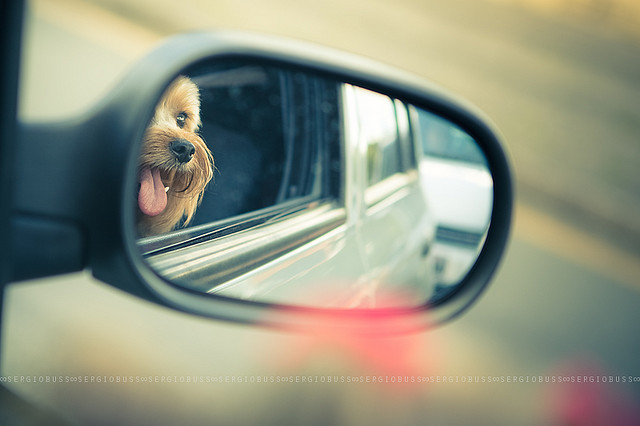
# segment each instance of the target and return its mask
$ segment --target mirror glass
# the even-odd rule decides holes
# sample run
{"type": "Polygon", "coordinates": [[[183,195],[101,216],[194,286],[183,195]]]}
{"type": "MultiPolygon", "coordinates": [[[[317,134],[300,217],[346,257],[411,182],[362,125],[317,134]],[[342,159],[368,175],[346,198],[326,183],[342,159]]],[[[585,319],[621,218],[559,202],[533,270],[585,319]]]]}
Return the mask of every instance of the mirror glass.
{"type": "Polygon", "coordinates": [[[159,101],[142,141],[138,164],[136,200],[131,202],[135,214],[138,249],[153,272],[176,286],[193,291],[255,301],[317,307],[352,308],[413,307],[440,301],[453,292],[474,264],[486,238],[493,201],[493,182],[484,154],[474,139],[454,123],[406,102],[312,72],[255,61],[234,59],[198,63],[172,81],[159,101]]]}

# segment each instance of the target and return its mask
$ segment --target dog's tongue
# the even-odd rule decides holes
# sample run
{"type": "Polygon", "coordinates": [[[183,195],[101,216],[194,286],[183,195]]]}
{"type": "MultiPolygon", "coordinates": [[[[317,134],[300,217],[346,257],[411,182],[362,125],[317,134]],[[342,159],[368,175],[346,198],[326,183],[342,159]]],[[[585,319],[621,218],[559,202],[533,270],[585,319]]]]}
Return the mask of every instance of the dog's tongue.
{"type": "Polygon", "coordinates": [[[147,167],[141,170],[139,181],[140,181],[140,187],[138,197],[138,204],[141,211],[146,215],[151,216],[155,216],[161,213],[166,208],[167,202],[167,197],[163,183],[158,169],[151,169],[147,167]]]}

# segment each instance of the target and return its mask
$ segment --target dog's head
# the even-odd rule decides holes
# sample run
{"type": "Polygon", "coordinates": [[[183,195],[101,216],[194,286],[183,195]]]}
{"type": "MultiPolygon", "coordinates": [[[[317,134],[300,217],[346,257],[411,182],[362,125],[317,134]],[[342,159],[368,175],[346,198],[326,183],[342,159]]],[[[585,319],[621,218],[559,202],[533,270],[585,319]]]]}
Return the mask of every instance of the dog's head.
{"type": "Polygon", "coordinates": [[[138,226],[140,235],[147,235],[170,231],[183,220],[185,225],[190,221],[201,199],[205,188],[213,176],[213,159],[210,151],[197,132],[200,125],[200,105],[198,88],[188,77],[180,76],[171,83],[157,106],[153,117],[146,131],[139,159],[138,226]]]}

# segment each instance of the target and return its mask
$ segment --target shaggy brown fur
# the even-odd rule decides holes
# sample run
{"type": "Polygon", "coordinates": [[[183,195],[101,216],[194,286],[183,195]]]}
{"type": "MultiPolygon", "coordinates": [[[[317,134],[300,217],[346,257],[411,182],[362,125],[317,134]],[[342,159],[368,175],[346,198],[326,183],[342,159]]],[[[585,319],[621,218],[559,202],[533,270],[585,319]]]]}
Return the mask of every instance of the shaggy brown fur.
{"type": "Polygon", "coordinates": [[[197,133],[200,123],[200,104],[198,87],[186,76],[179,76],[168,88],[156,108],[154,116],[146,131],[139,161],[139,181],[137,225],[139,236],[146,236],[169,232],[181,224],[185,225],[190,222],[202,198],[204,190],[212,178],[214,165],[212,154],[205,143],[197,133]]]}

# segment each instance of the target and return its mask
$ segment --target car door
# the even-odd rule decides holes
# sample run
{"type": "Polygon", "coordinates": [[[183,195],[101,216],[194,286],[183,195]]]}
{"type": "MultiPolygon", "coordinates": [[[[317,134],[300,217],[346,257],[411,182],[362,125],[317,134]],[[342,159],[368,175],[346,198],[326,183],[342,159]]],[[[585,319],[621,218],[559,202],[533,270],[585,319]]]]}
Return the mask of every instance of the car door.
{"type": "Polygon", "coordinates": [[[214,155],[216,172],[191,223],[186,228],[139,239],[138,246],[145,259],[159,275],[191,290],[240,299],[314,306],[353,307],[359,287],[364,285],[365,271],[352,224],[347,222],[347,211],[353,208],[346,200],[349,162],[344,144],[340,83],[271,66],[239,66],[229,63],[223,66],[191,69],[188,74],[199,87],[202,100],[202,126],[200,132],[214,155]]]}
{"type": "Polygon", "coordinates": [[[428,264],[428,255],[434,233],[434,228],[419,184],[414,145],[410,130],[406,105],[387,96],[347,84],[344,89],[345,103],[350,125],[348,137],[354,140],[360,152],[357,173],[361,197],[357,230],[360,248],[367,272],[368,286],[362,297],[369,298],[371,306],[416,305],[427,302],[433,286],[429,283],[428,264]]]}

